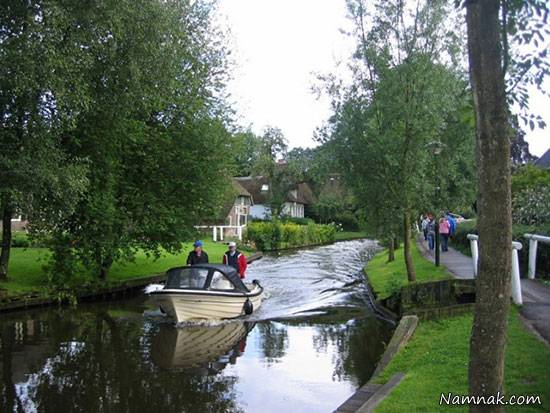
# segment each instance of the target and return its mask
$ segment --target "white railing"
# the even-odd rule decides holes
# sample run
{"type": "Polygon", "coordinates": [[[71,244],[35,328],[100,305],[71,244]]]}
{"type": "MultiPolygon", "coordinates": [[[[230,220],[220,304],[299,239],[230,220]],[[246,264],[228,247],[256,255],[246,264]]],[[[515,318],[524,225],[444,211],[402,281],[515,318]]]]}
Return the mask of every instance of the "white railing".
{"type": "Polygon", "coordinates": [[[218,241],[218,231],[219,233],[219,240],[222,241],[224,240],[224,229],[235,229],[237,234],[237,238],[242,241],[243,228],[246,226],[216,225],[212,226],[195,226],[195,228],[200,229],[205,229],[212,228],[213,241],[218,241]]]}
{"type": "Polygon", "coordinates": [[[536,262],[538,243],[539,242],[550,244],[550,237],[546,236],[539,235],[533,234],[524,234],[524,238],[529,239],[529,252],[528,275],[528,279],[535,279],[536,269],[536,262]]]}
{"type": "MultiPolygon", "coordinates": [[[[515,304],[522,305],[522,298],[519,263],[518,251],[522,249],[522,243],[513,240],[512,245],[512,284],[512,290],[511,292],[512,298],[515,304]]],[[[479,250],[478,245],[478,236],[474,234],[468,234],[467,237],[470,241],[472,256],[474,275],[475,278],[478,273],[479,250]]]]}

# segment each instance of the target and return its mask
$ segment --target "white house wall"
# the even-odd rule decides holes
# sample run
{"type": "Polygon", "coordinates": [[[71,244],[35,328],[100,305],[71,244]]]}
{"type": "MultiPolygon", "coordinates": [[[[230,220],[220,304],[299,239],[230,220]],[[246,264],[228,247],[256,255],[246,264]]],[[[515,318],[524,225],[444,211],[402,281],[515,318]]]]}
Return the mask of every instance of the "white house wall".
{"type": "Polygon", "coordinates": [[[256,204],[251,206],[250,210],[250,214],[251,218],[256,219],[267,219],[271,217],[271,212],[269,206],[262,204],[256,204]]]}

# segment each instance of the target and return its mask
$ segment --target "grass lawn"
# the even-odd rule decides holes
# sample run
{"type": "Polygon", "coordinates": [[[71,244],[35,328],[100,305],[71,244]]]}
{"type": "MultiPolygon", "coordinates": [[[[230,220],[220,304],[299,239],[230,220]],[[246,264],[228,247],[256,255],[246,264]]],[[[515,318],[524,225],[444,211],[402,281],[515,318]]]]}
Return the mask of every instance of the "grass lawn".
{"type": "MultiPolygon", "coordinates": [[[[439,406],[440,393],[468,394],[467,376],[470,334],[472,325],[472,314],[433,321],[421,321],[412,339],[389,364],[376,381],[384,383],[394,374],[399,371],[406,373],[406,377],[376,409],[375,413],[422,412],[436,412],[440,411],[467,412],[467,407],[447,406],[439,406]]],[[[542,405],[522,406],[506,406],[506,412],[535,412],[550,411],[550,348],[542,343],[523,327],[519,318],[517,309],[512,308],[509,319],[508,342],[506,351],[505,374],[505,391],[507,395],[540,395],[542,405]]]]}
{"type": "MultiPolygon", "coordinates": [[[[9,295],[15,295],[33,292],[44,293],[47,282],[47,277],[42,268],[49,258],[49,251],[44,248],[12,248],[9,270],[9,281],[0,284],[0,289],[6,289],[9,295]]],[[[166,254],[157,260],[152,257],[147,257],[145,253],[141,251],[137,254],[134,262],[115,262],[108,276],[108,283],[118,283],[129,279],[143,277],[165,272],[168,268],[185,264],[188,252],[192,249],[192,243],[186,243],[183,252],[179,254],[166,254]]],[[[221,262],[223,253],[228,249],[224,243],[207,242],[204,247],[212,263],[221,262]]],[[[74,283],[84,283],[93,279],[89,274],[75,276],[74,283]]]]}
{"type": "MultiPolygon", "coordinates": [[[[387,260],[388,251],[384,250],[374,256],[369,262],[365,271],[378,299],[383,299],[388,297],[402,286],[408,283],[405,266],[403,252],[403,247],[395,251],[395,261],[388,263],[387,260]]],[[[417,282],[424,282],[451,278],[450,274],[442,267],[437,267],[422,256],[418,250],[415,242],[413,240],[412,245],[412,255],[417,277],[417,282]]]]}
{"type": "Polygon", "coordinates": [[[361,231],[340,231],[335,233],[335,241],[353,240],[354,239],[369,238],[367,232],[361,231]]]}

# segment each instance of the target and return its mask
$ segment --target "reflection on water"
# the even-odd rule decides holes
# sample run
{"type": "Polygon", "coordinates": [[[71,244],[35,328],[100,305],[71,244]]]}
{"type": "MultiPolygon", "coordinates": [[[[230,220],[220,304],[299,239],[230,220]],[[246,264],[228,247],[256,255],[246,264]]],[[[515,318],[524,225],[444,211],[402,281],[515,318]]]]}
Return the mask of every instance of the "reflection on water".
{"type": "MultiPolygon", "coordinates": [[[[81,306],[77,309],[51,309],[1,316],[0,412],[281,412],[324,412],[333,410],[369,378],[391,332],[390,327],[370,314],[362,304],[358,305],[360,286],[346,286],[353,277],[347,274],[340,276],[332,274],[333,283],[314,279],[314,265],[294,275],[299,289],[314,285],[309,293],[291,291],[292,277],[284,273],[289,267],[280,266],[279,272],[258,272],[270,259],[250,266],[267,287],[274,286],[263,316],[253,321],[230,321],[216,325],[176,328],[163,317],[153,316],[151,305],[144,297],[118,302],[81,306]],[[320,315],[306,317],[302,314],[320,308],[324,309],[320,315]],[[339,288],[323,293],[329,284],[339,288]],[[304,299],[292,307],[291,300],[304,299]],[[287,297],[278,296],[285,290],[287,297]]],[[[280,258],[293,262],[298,254],[280,258]]],[[[322,269],[322,277],[329,277],[329,270],[322,269]]]]}

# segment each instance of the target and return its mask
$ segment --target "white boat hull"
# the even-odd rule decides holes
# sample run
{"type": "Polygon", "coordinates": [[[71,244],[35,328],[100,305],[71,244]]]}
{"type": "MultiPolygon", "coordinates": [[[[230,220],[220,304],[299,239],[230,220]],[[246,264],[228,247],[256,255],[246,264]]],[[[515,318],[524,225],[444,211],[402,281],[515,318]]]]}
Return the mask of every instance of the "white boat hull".
{"type": "Polygon", "coordinates": [[[189,292],[184,292],[176,290],[165,290],[152,294],[155,300],[163,311],[176,320],[178,323],[190,320],[211,319],[227,319],[239,317],[245,315],[244,304],[248,299],[252,303],[254,312],[261,306],[263,292],[263,288],[254,284],[250,293],[245,294],[239,293],[232,294],[226,293],[216,293],[203,291],[189,292]]]}
{"type": "Polygon", "coordinates": [[[220,325],[212,326],[201,326],[181,328],[175,328],[171,326],[162,325],[159,332],[154,338],[152,348],[152,357],[156,364],[165,368],[178,367],[187,368],[214,361],[231,351],[249,331],[250,325],[240,322],[227,322],[220,325]]]}

